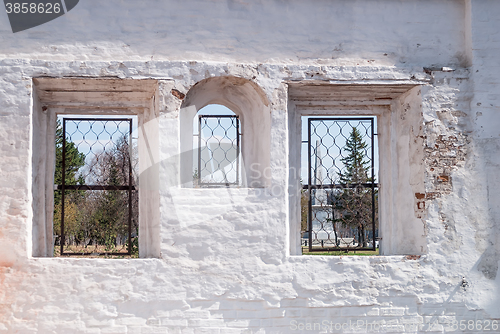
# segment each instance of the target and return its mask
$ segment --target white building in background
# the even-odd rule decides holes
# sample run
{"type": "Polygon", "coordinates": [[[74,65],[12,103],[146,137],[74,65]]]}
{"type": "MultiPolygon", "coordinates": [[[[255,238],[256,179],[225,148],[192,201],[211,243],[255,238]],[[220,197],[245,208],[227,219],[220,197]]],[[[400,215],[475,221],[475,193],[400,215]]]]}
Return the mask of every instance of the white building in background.
{"type": "MultiPolygon", "coordinates": [[[[312,233],[313,245],[327,242],[325,246],[336,247],[336,241],[335,234],[332,223],[333,215],[333,209],[329,200],[327,190],[322,188],[312,190],[312,207],[311,205],[312,233]]],[[[323,185],[324,178],[323,175],[324,168],[322,161],[323,154],[319,140],[317,140],[314,147],[313,153],[314,159],[314,163],[312,179],[312,185],[323,185]]],[[[307,246],[308,238],[308,233],[305,233],[303,243],[303,245],[307,246]]]]}
{"type": "Polygon", "coordinates": [[[500,2],[484,0],[332,1],[141,1],[82,1],[66,15],[34,28],[12,34],[6,14],[0,14],[0,206],[0,333],[291,333],[348,332],[343,325],[355,322],[361,332],[446,332],[499,331],[500,305],[499,241],[500,155],[500,67],[498,62],[500,2]],[[138,115],[139,185],[139,259],[53,258],[53,226],[54,124],[57,115],[76,114],[90,115],[138,115]],[[300,207],[301,117],[307,115],[373,115],[377,117],[380,165],[381,256],[301,256],[300,207]],[[224,104],[241,118],[243,179],[240,187],[199,188],[184,186],[193,181],[193,116],[207,104],[224,104]]]}

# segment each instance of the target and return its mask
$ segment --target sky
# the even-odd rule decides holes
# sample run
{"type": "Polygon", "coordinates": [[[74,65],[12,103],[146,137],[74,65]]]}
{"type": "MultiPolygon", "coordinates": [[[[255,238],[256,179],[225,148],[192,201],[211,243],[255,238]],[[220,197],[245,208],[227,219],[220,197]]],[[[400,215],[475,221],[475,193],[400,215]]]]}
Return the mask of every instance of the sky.
{"type": "MultiPolygon", "coordinates": [[[[367,145],[367,162],[371,157],[371,127],[370,122],[357,120],[333,122],[333,121],[319,121],[328,117],[322,116],[302,116],[302,123],[301,167],[301,174],[302,184],[308,184],[308,120],[312,118],[311,135],[312,153],[319,141],[321,155],[320,159],[323,166],[321,173],[323,177],[323,184],[329,184],[331,179],[335,180],[338,176],[338,172],[342,171],[345,167],[341,161],[346,154],[345,150],[342,150],[353,127],[357,127],[363,136],[363,140],[367,145]]],[[[378,141],[376,134],[373,139],[374,153],[374,166],[375,180],[378,180],[378,166],[379,162],[378,155],[378,141]]],[[[377,126],[376,117],[374,117],[374,134],[377,133],[377,126]]],[[[314,154],[311,163],[313,169],[316,159],[314,154]]],[[[365,115],[358,117],[349,117],[352,119],[367,118],[365,115]]],[[[336,117],[338,121],[347,117],[336,117]]]]}
{"type": "MultiPolygon", "coordinates": [[[[67,119],[66,124],[66,139],[74,143],[79,151],[85,155],[85,159],[86,165],[79,170],[85,176],[87,172],[85,169],[90,165],[95,156],[103,152],[103,150],[109,150],[113,148],[120,138],[129,134],[129,123],[125,121],[120,121],[119,119],[132,119],[132,148],[136,143],[137,137],[137,116],[131,115],[112,116],[78,115],[57,115],[62,124],[63,119],[67,119]],[[69,118],[76,118],[87,119],[92,118],[113,119],[117,121],[86,120],[80,121],[69,120],[69,118]]],[[[137,160],[135,156],[132,163],[137,160]]],[[[91,182],[88,178],[86,182],[91,182]]]]}

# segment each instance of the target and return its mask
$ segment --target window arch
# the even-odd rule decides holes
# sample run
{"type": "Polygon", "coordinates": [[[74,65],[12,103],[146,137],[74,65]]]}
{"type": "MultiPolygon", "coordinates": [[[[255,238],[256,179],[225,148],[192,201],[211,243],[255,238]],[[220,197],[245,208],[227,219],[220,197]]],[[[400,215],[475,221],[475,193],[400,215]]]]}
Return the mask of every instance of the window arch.
{"type": "Polygon", "coordinates": [[[201,109],[209,105],[221,105],[231,110],[237,118],[241,126],[239,130],[241,135],[240,155],[241,163],[239,174],[239,186],[246,187],[267,187],[270,183],[270,129],[271,125],[270,104],[265,94],[260,87],[247,79],[229,76],[209,78],[201,81],[196,84],[188,91],[181,107],[180,118],[181,164],[181,184],[185,187],[191,187],[196,186],[193,170],[195,154],[193,150],[193,134],[196,130],[194,126],[195,118],[201,109]]]}

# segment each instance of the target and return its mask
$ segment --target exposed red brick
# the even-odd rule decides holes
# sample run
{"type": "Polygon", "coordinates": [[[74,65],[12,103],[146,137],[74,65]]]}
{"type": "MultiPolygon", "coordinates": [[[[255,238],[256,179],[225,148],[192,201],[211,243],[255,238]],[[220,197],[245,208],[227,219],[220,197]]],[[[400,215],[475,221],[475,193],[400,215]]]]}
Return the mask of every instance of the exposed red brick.
{"type": "Polygon", "coordinates": [[[447,175],[440,175],[436,178],[438,178],[438,181],[443,182],[448,182],[449,180],[449,176],[447,175]]]}
{"type": "Polygon", "coordinates": [[[185,94],[184,94],[176,89],[172,89],[171,92],[171,94],[181,100],[183,100],[185,98],[185,94]]]}
{"type": "Polygon", "coordinates": [[[423,193],[415,193],[415,197],[418,199],[424,199],[426,195],[423,193]]]}

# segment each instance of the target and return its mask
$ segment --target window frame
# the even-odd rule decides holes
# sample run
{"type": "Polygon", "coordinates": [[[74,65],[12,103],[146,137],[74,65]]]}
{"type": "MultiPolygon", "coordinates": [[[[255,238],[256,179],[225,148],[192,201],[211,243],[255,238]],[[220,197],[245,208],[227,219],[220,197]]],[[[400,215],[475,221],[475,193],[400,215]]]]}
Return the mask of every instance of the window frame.
{"type": "MultiPolygon", "coordinates": [[[[61,190],[61,214],[60,249],[59,256],[132,256],[132,221],[133,213],[132,202],[133,192],[137,191],[137,188],[134,184],[132,173],[132,156],[129,156],[129,160],[127,164],[128,171],[126,184],[122,184],[114,186],[94,183],[81,185],[69,185],[65,183],[65,167],[67,155],[66,147],[68,131],[67,133],[68,123],[79,124],[75,127],[78,129],[83,122],[88,122],[93,127],[97,123],[103,123],[105,128],[107,122],[116,122],[128,125],[124,134],[128,134],[128,140],[129,154],[132,154],[132,142],[133,118],[116,115],[120,118],[108,118],[109,116],[91,118],[80,115],[72,115],[69,117],[61,116],[63,137],[62,148],[62,180],[61,184],[54,184],[54,189],[61,190]],[[126,210],[127,214],[127,241],[128,245],[126,253],[122,252],[105,252],[101,253],[89,252],[65,252],[65,241],[67,236],[65,229],[65,209],[66,205],[65,200],[67,190],[102,191],[123,191],[127,192],[127,206],[126,210]]],[[[84,138],[91,130],[83,134],[84,138]]],[[[86,155],[84,160],[87,160],[88,155],[86,155]]],[[[98,135],[97,140],[101,140],[98,135]]],[[[75,142],[70,140],[70,144],[75,142]]],[[[108,139],[112,142],[112,138],[108,139]]],[[[85,162],[84,166],[88,166],[85,162]]]]}
{"type": "Polygon", "coordinates": [[[379,158],[379,173],[377,179],[380,184],[378,200],[380,255],[421,255],[427,252],[425,223],[417,209],[416,193],[425,193],[424,172],[420,164],[423,159],[422,113],[421,108],[420,85],[408,82],[383,84],[379,83],[370,84],[348,83],[338,83],[320,84],[304,81],[289,83],[288,116],[289,154],[289,173],[288,177],[289,195],[288,255],[302,255],[301,238],[301,222],[300,199],[301,194],[300,177],[301,136],[302,132],[301,117],[308,116],[341,117],[364,116],[377,116],[377,125],[379,158]]]}
{"type": "Polygon", "coordinates": [[[150,79],[56,78],[33,78],[32,93],[31,136],[32,168],[32,225],[30,231],[32,242],[31,254],[35,257],[53,257],[54,250],[53,235],[55,144],[56,119],[58,115],[112,116],[119,115],[136,115],[138,122],[139,208],[139,258],[160,257],[160,232],[159,189],[148,186],[159,183],[158,166],[159,162],[158,89],[158,81],[150,79]]]}
{"type": "MultiPolygon", "coordinates": [[[[233,113],[233,115],[213,114],[201,114],[202,109],[197,113],[198,119],[198,125],[197,134],[192,135],[197,137],[197,148],[196,146],[197,154],[197,160],[193,167],[196,166],[197,175],[196,184],[197,187],[207,188],[226,187],[241,187],[241,181],[240,157],[241,147],[241,134],[240,129],[241,123],[238,115],[233,113]],[[230,123],[235,125],[230,127],[235,129],[235,137],[233,140],[227,133],[229,129],[225,129],[225,137],[231,140],[231,147],[236,143],[235,150],[236,150],[235,159],[236,163],[235,172],[235,182],[206,182],[202,181],[202,176],[204,168],[202,168],[202,161],[204,161],[206,167],[207,163],[202,157],[203,148],[206,147],[208,151],[212,152],[212,148],[209,148],[208,145],[202,146],[202,141],[205,141],[205,145],[211,139],[203,138],[202,131],[204,127],[203,123],[210,128],[207,124],[209,119],[218,119],[219,125],[221,119],[235,119],[230,123]]],[[[213,161],[217,162],[217,159],[212,155],[207,162],[213,161]]],[[[212,175],[218,171],[223,171],[218,169],[207,175],[212,175]]],[[[208,138],[215,137],[212,128],[212,135],[208,138]]],[[[213,176],[209,178],[213,181],[213,176]]],[[[220,141],[218,145],[222,144],[220,141]]],[[[220,166],[220,162],[217,164],[220,166]]]]}
{"type": "MultiPolygon", "coordinates": [[[[350,251],[376,251],[376,241],[379,239],[376,236],[376,217],[378,214],[376,211],[375,198],[379,198],[375,194],[375,188],[377,192],[380,186],[380,182],[375,182],[378,177],[375,173],[375,160],[380,160],[375,158],[375,136],[379,134],[374,132],[375,119],[378,117],[374,115],[364,115],[360,117],[332,116],[311,117],[310,115],[301,116],[301,122],[303,122],[302,118],[307,117],[307,158],[308,162],[307,171],[308,180],[306,185],[303,185],[303,190],[307,190],[308,203],[307,228],[308,237],[307,242],[308,252],[350,251]],[[367,226],[371,227],[372,235],[372,247],[353,247],[349,245],[346,247],[341,248],[337,242],[337,246],[324,246],[321,238],[321,247],[313,247],[313,234],[319,234],[314,232],[313,227],[314,206],[313,201],[317,189],[324,189],[339,188],[343,186],[350,186],[347,184],[334,184],[322,186],[323,185],[310,184],[313,182],[311,173],[312,169],[312,156],[311,151],[312,147],[311,138],[312,140],[311,126],[313,122],[326,122],[324,121],[343,122],[370,121],[370,159],[371,163],[370,168],[371,173],[370,177],[372,181],[362,185],[363,189],[371,189],[370,199],[371,203],[371,223],[367,226]],[[369,188],[368,184],[372,185],[369,188]]],[[[335,237],[335,241],[338,239],[334,228],[335,237]]],[[[305,151],[301,152],[301,161],[305,151]]],[[[321,166],[325,168],[328,166],[321,166]]]]}

